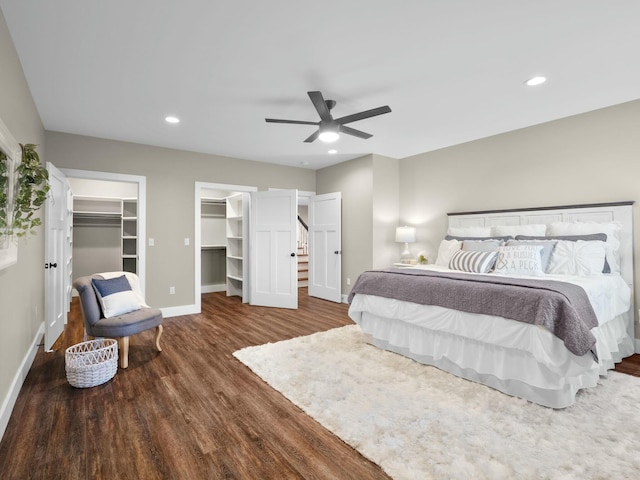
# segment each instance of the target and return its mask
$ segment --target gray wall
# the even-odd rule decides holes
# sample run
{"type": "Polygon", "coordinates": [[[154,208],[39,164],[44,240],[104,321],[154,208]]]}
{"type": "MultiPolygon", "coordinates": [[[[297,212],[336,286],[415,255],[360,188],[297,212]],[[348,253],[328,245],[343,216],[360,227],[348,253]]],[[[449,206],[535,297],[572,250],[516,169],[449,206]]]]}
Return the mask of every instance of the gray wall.
{"type": "Polygon", "coordinates": [[[395,241],[395,229],[399,220],[399,160],[377,155],[369,155],[357,159],[322,169],[317,171],[317,194],[341,192],[342,196],[342,293],[347,294],[359,274],[366,270],[386,267],[399,259],[400,251],[395,241]]]}
{"type": "MultiPolygon", "coordinates": [[[[417,237],[420,242],[415,248],[427,248],[433,261],[439,243],[447,229],[446,212],[607,202],[630,200],[640,201],[640,100],[631,102],[499,135],[404,159],[400,163],[400,208],[402,220],[418,227],[417,237]]],[[[634,207],[635,273],[640,259],[640,219],[637,203],[634,207]]],[[[636,276],[636,299],[640,288],[636,276]]]]}
{"type": "MultiPolygon", "coordinates": [[[[372,254],[372,268],[386,268],[399,260],[403,246],[395,242],[395,229],[399,224],[399,160],[377,155],[373,155],[372,170],[373,177],[372,220],[373,225],[372,254]]],[[[413,248],[411,253],[417,253],[413,248]]]]}
{"type": "Polygon", "coordinates": [[[146,248],[146,302],[157,307],[170,307],[194,304],[195,295],[194,237],[195,233],[195,181],[239,185],[254,186],[263,191],[271,187],[315,191],[315,171],[306,169],[281,166],[150,146],[48,131],[46,135],[47,159],[60,168],[67,168],[146,176],[147,188],[147,238],[153,238],[155,246],[146,248]],[[169,295],[169,286],[176,286],[176,295],[169,295]],[[190,246],[184,246],[184,238],[190,238],[190,246]]]}
{"type": "Polygon", "coordinates": [[[352,284],[360,273],[371,268],[373,251],[372,239],[373,235],[373,226],[372,222],[373,210],[373,157],[369,155],[360,158],[322,169],[317,171],[316,194],[322,194],[336,192],[341,192],[342,196],[342,292],[347,293],[351,289],[346,283],[349,278],[352,284]]]}
{"type": "MultiPolygon", "coordinates": [[[[40,227],[36,236],[19,242],[18,251],[18,264],[0,270],[0,405],[2,404],[38,330],[43,321],[44,303],[44,235],[40,227]]],[[[34,143],[40,145],[38,151],[42,160],[47,159],[43,148],[44,138],[44,130],[33,101],[3,15],[0,10],[0,117],[19,143],[34,143]]]]}

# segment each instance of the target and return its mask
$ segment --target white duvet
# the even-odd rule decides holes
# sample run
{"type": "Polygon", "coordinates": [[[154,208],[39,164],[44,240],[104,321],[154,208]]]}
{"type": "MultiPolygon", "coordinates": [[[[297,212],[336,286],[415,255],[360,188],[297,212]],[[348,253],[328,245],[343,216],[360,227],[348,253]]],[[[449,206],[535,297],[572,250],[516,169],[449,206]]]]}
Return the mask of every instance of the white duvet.
{"type": "MultiPolygon", "coordinates": [[[[349,309],[349,315],[371,339],[373,345],[402,354],[420,362],[435,365],[456,375],[486,384],[512,395],[517,395],[543,405],[559,408],[572,404],[577,390],[596,385],[599,375],[604,375],[618,360],[633,353],[633,343],[627,332],[630,303],[630,288],[617,273],[585,277],[546,275],[540,278],[569,282],[583,287],[595,311],[599,324],[591,330],[596,339],[596,358],[590,354],[578,356],[570,352],[560,339],[542,327],[495,316],[469,313],[445,308],[362,294],[355,295],[349,309]]],[[[429,270],[451,271],[445,267],[427,266],[429,270]]]]}

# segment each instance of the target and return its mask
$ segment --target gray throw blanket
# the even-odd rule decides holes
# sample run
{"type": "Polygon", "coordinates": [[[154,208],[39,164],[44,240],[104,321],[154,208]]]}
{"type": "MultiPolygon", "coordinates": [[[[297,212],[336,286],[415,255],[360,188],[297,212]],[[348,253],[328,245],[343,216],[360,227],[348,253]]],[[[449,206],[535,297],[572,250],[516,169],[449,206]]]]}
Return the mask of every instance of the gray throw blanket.
{"type": "Polygon", "coordinates": [[[525,279],[486,275],[474,275],[413,269],[390,269],[364,272],[357,279],[348,297],[349,304],[356,293],[373,295],[427,305],[434,305],[466,312],[498,316],[544,327],[561,340],[572,353],[582,356],[594,348],[596,340],[590,330],[599,324],[584,288],[573,284],[551,280],[525,279]]]}

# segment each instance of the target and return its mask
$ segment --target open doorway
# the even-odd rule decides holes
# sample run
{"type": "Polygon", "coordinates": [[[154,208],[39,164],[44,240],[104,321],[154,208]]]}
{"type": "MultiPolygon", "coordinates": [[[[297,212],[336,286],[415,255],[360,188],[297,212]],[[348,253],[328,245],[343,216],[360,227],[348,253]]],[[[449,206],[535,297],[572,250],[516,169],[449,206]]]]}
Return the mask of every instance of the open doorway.
{"type": "Polygon", "coordinates": [[[60,169],[66,176],[70,186],[73,198],[73,213],[72,278],[105,271],[128,271],[134,273],[139,277],[141,289],[144,295],[146,284],[146,177],[142,176],[71,169],[60,169]]]}
{"type": "Polygon", "coordinates": [[[245,303],[249,301],[246,286],[248,249],[247,214],[249,193],[257,191],[257,187],[203,182],[195,182],[195,299],[196,311],[201,311],[201,294],[225,290],[228,295],[239,295],[245,303]]]}

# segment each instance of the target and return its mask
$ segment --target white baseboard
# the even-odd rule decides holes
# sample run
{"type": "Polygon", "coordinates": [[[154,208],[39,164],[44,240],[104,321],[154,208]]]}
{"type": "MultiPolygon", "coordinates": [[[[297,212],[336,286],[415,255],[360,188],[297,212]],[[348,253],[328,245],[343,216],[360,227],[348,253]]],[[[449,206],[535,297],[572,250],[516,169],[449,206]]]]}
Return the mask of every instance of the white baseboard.
{"type": "Polygon", "coordinates": [[[200,313],[200,309],[197,305],[194,304],[190,305],[184,305],[172,307],[167,307],[159,308],[162,312],[164,318],[184,315],[188,315],[200,313]]]}
{"type": "Polygon", "coordinates": [[[343,294],[341,297],[342,299],[342,303],[348,303],[348,295],[343,294]]]}
{"type": "Polygon", "coordinates": [[[635,353],[640,353],[640,340],[639,338],[635,338],[635,353]]]}
{"type": "Polygon", "coordinates": [[[32,365],[36,355],[40,341],[44,334],[44,321],[37,332],[28,351],[25,355],[15,375],[9,390],[0,407],[0,440],[2,439],[9,421],[19,393],[26,377],[32,365]]]}
{"type": "Polygon", "coordinates": [[[201,293],[211,293],[215,292],[226,291],[227,287],[225,282],[225,284],[218,284],[202,285],[201,288],[201,293]]]}

